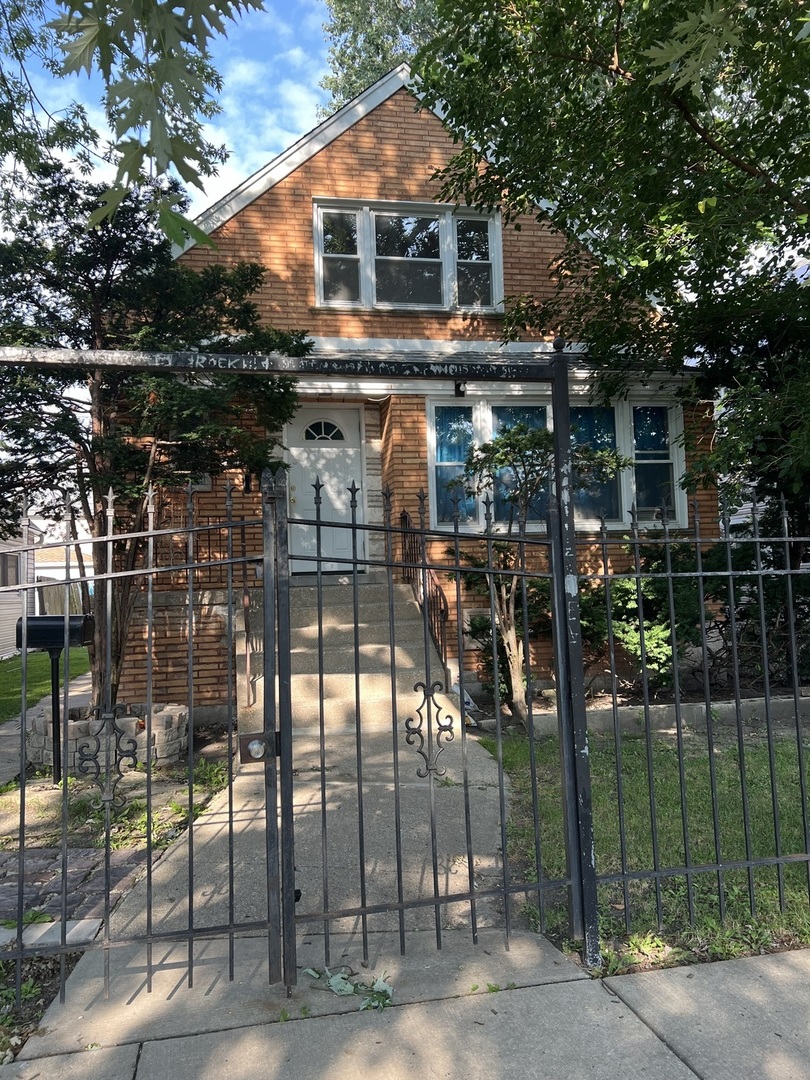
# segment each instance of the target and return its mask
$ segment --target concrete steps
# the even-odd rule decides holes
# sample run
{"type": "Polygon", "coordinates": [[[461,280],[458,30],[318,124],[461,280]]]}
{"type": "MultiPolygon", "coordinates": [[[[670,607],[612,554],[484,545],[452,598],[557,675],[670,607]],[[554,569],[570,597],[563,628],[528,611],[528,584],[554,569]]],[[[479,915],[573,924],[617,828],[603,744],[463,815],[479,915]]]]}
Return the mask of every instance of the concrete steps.
{"type": "MultiPolygon", "coordinates": [[[[441,709],[443,720],[450,713],[459,716],[452,700],[443,694],[446,678],[443,665],[428,634],[427,643],[423,616],[409,585],[396,585],[391,592],[385,583],[365,583],[357,585],[329,583],[320,590],[310,585],[293,585],[290,595],[291,629],[291,685],[294,727],[317,728],[322,720],[329,729],[355,728],[358,722],[363,730],[390,730],[393,724],[401,728],[407,718],[418,718],[418,709],[424,709],[424,691],[416,686],[427,681],[441,684],[432,707],[441,709]]],[[[243,731],[260,728],[263,691],[260,678],[255,684],[255,700],[250,707],[240,709],[239,722],[243,731]]]]}
{"type": "Polygon", "coordinates": [[[410,586],[402,584],[394,585],[390,594],[387,583],[358,583],[356,599],[351,584],[337,584],[325,585],[320,591],[314,586],[293,586],[290,591],[291,605],[291,621],[293,626],[304,626],[317,622],[318,608],[322,608],[324,625],[339,625],[352,622],[356,606],[360,621],[378,622],[387,620],[390,607],[389,594],[393,596],[393,602],[399,615],[409,619],[421,621],[421,613],[410,586]]]}
{"type": "Polygon", "coordinates": [[[444,668],[430,638],[426,657],[424,619],[409,586],[398,585],[390,592],[386,584],[361,584],[355,592],[351,585],[332,585],[322,589],[320,598],[315,588],[295,587],[291,594],[293,723],[300,728],[320,723],[322,695],[325,721],[330,727],[355,726],[358,715],[362,728],[390,728],[394,709],[402,719],[415,714],[425,695],[414,688],[429,675],[431,682],[445,682],[444,668]],[[318,647],[319,625],[323,628],[321,652],[318,647]],[[354,613],[360,614],[355,635],[354,613]],[[392,659],[391,637],[395,640],[392,659]]]}
{"type": "MultiPolygon", "coordinates": [[[[402,673],[424,669],[426,665],[422,657],[417,658],[417,651],[423,649],[423,643],[419,641],[407,645],[397,644],[392,651],[388,643],[371,642],[361,643],[356,652],[353,645],[324,645],[322,664],[318,664],[317,645],[306,647],[297,647],[292,650],[292,672],[296,675],[312,674],[313,663],[328,677],[338,675],[342,677],[356,669],[364,675],[387,675],[392,670],[402,673]]],[[[431,677],[435,676],[435,665],[431,665],[431,677]]]]}

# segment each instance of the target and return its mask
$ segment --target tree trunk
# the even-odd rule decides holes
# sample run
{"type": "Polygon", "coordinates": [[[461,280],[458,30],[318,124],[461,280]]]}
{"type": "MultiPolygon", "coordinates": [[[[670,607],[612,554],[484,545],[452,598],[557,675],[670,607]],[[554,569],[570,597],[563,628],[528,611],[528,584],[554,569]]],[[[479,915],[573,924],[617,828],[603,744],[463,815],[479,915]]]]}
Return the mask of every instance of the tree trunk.
{"type": "Polygon", "coordinates": [[[505,627],[501,624],[501,635],[507,660],[512,691],[512,698],[510,704],[514,716],[526,729],[528,725],[528,710],[526,697],[525,680],[526,675],[524,659],[524,649],[522,637],[518,633],[515,626],[505,627]]]}

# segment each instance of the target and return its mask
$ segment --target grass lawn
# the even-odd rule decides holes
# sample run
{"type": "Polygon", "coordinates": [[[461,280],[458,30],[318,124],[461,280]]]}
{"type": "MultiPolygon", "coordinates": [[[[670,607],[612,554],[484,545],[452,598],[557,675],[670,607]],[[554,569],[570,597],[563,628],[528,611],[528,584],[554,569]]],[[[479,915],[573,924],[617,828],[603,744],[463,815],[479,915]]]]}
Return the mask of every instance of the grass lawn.
{"type": "MultiPolygon", "coordinates": [[[[21,704],[21,656],[0,660],[0,724],[19,715],[21,704]]],[[[29,651],[27,673],[28,707],[32,706],[51,692],[50,657],[48,653],[29,651]]],[[[89,661],[86,648],[71,648],[69,651],[70,679],[89,671],[89,661]]],[[[64,654],[60,658],[60,681],[63,673],[64,654]]]]}
{"type": "MultiPolygon", "coordinates": [[[[711,756],[705,734],[685,733],[682,758],[672,735],[624,736],[618,747],[612,737],[593,735],[589,738],[597,873],[602,876],[654,869],[690,869],[654,880],[626,879],[599,885],[600,926],[606,967],[610,973],[666,962],[721,958],[810,943],[810,876],[806,861],[790,865],[701,871],[698,866],[808,852],[803,813],[799,755],[795,730],[778,733],[771,752],[764,736],[746,736],[741,747],[730,732],[716,738],[711,756]],[[650,813],[652,791],[656,813],[650,813]]],[[[502,752],[512,791],[508,835],[510,863],[517,880],[537,881],[538,846],[542,880],[565,877],[560,767],[557,739],[536,740],[533,770],[528,738],[504,738],[502,752]],[[532,797],[536,787],[540,825],[538,845],[533,824],[532,797]]],[[[531,902],[527,911],[534,922],[558,938],[565,936],[565,910],[548,904],[543,913],[531,902]]],[[[809,787],[810,745],[804,737],[804,792],[809,787]]],[[[493,754],[497,749],[494,738],[481,739],[493,754]]]]}

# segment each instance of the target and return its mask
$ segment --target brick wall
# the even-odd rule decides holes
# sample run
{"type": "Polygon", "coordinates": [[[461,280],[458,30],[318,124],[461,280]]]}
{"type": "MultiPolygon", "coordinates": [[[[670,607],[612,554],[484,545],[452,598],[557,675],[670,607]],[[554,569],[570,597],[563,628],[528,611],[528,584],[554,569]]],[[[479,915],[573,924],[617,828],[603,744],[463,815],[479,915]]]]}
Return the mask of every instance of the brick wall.
{"type": "MultiPolygon", "coordinates": [[[[413,98],[402,89],[274,187],[257,198],[211,235],[218,248],[194,247],[182,259],[196,270],[214,262],[258,261],[270,269],[265,285],[256,298],[262,319],[281,329],[304,329],[316,336],[499,340],[501,320],[498,316],[408,312],[345,312],[316,307],[312,209],[314,197],[406,201],[434,201],[440,185],[430,177],[453,153],[453,144],[433,112],[415,113],[413,98]]],[[[550,229],[528,217],[521,220],[521,231],[505,227],[503,239],[504,283],[506,295],[526,291],[541,295],[550,289],[547,266],[560,249],[560,241],[550,229]]]]}
{"type": "MultiPolygon", "coordinates": [[[[347,312],[315,306],[315,260],[313,244],[313,197],[403,201],[433,201],[440,187],[431,175],[445,164],[455,148],[433,113],[416,113],[412,97],[402,89],[212,234],[218,250],[196,246],[182,257],[195,270],[215,262],[259,261],[268,268],[266,283],[256,298],[263,320],[281,329],[303,329],[318,337],[500,340],[501,322],[499,316],[409,312],[347,312]]],[[[394,395],[379,405],[365,404],[367,495],[371,520],[380,520],[379,486],[392,490],[392,520],[396,527],[403,508],[418,522],[419,491],[429,489],[425,401],[418,396],[394,395]]],[[[519,231],[507,226],[503,232],[504,291],[507,295],[525,292],[541,297],[550,290],[549,267],[561,249],[560,240],[549,227],[525,217],[519,231]]],[[[209,603],[206,617],[197,620],[201,635],[195,645],[198,667],[195,693],[200,704],[224,700],[227,663],[221,609],[209,603]]],[[[160,614],[163,646],[158,668],[161,687],[184,702],[187,682],[187,627],[180,609],[167,604],[160,614]]],[[[697,491],[702,534],[709,537],[718,530],[716,491],[697,491]]],[[[133,656],[138,658],[129,696],[143,696],[143,624],[133,630],[133,656]]],[[[689,411],[684,420],[696,432],[697,446],[710,437],[710,417],[705,406],[689,411]]],[[[198,495],[199,513],[215,515],[222,510],[223,490],[219,482],[212,492],[198,495]]],[[[579,555],[583,571],[599,572],[603,556],[597,544],[582,544],[579,555]]],[[[236,495],[236,513],[250,517],[260,513],[258,495],[236,495]]],[[[613,543],[607,557],[612,566],[626,565],[627,557],[620,543],[613,543]]],[[[451,601],[450,656],[458,654],[455,607],[451,601]]],[[[548,641],[538,643],[536,660],[546,665],[550,658],[548,641]]],[[[445,541],[436,541],[431,550],[438,562],[443,561],[445,541]]],[[[453,585],[448,573],[438,573],[449,600],[453,585]]],[[[260,533],[253,529],[246,542],[250,551],[259,544],[260,533]]],[[[465,607],[482,607],[481,598],[467,595],[465,607]]],[[[464,665],[474,668],[477,656],[467,651],[464,665]]]]}
{"type": "MultiPolygon", "coordinates": [[[[193,610],[193,660],[190,678],[188,642],[190,626],[186,593],[165,591],[156,595],[154,602],[152,647],[153,679],[153,701],[163,703],[187,703],[190,684],[196,714],[208,707],[223,705],[227,700],[228,674],[227,604],[225,596],[211,591],[196,594],[193,610]]],[[[147,659],[148,643],[145,598],[136,608],[130,627],[127,650],[127,660],[119,692],[119,701],[145,701],[147,696],[147,659]]]]}
{"type": "Polygon", "coordinates": [[[427,493],[428,476],[427,469],[427,438],[425,401],[422,397],[393,395],[386,401],[381,412],[382,456],[381,476],[383,487],[388,486],[392,492],[392,515],[397,522],[402,510],[406,510],[418,521],[419,492],[423,489],[427,493]]]}

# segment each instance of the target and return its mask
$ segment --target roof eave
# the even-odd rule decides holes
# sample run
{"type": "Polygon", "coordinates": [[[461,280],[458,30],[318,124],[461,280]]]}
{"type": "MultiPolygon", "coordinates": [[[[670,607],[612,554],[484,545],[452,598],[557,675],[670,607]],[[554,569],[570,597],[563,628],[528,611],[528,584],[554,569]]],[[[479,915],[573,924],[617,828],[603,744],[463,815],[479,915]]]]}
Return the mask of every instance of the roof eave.
{"type": "MultiPolygon", "coordinates": [[[[197,217],[194,223],[208,235],[223,225],[258,197],[276,185],[334,141],[381,104],[401,89],[410,85],[411,73],[408,65],[403,62],[284,151],[197,217]]],[[[195,241],[189,239],[184,246],[175,245],[175,257],[195,246],[195,241]]]]}

